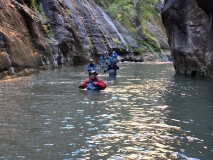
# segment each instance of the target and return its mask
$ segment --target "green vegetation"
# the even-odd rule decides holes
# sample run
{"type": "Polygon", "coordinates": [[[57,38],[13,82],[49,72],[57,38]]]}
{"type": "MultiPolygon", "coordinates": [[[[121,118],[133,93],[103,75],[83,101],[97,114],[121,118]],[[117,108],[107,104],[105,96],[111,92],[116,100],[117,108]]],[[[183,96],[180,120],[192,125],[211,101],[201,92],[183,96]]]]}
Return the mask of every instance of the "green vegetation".
{"type": "Polygon", "coordinates": [[[40,13],[41,11],[41,9],[37,2],[37,0],[31,0],[30,3],[30,7],[34,9],[37,13],[40,13]]]}
{"type": "Polygon", "coordinates": [[[42,29],[46,34],[50,34],[51,33],[50,28],[50,24],[45,25],[47,24],[42,24],[42,29]]]}
{"type": "Polygon", "coordinates": [[[50,22],[47,16],[45,15],[44,14],[43,18],[45,22],[42,22],[42,30],[47,34],[51,34],[50,23],[50,22]]]}
{"type": "Polygon", "coordinates": [[[87,37],[90,47],[92,47],[92,43],[90,39],[90,37],[87,37]]]}
{"type": "Polygon", "coordinates": [[[151,45],[150,45],[146,42],[145,41],[143,42],[144,46],[146,46],[150,52],[154,52],[154,50],[151,45]]]}
{"type": "Polygon", "coordinates": [[[105,12],[113,19],[114,19],[118,21],[133,35],[136,40],[137,38],[140,45],[144,45],[148,47],[150,51],[152,51],[161,52],[159,43],[146,31],[146,21],[147,21],[150,14],[153,14],[155,18],[158,18],[158,13],[154,8],[153,6],[159,1],[157,0],[94,0],[97,4],[103,7],[105,12]],[[145,40],[141,41],[141,38],[145,40]]]}
{"type": "Polygon", "coordinates": [[[116,38],[112,38],[112,41],[116,44],[120,44],[120,41],[116,38]]]}
{"type": "Polygon", "coordinates": [[[140,47],[136,48],[134,48],[133,53],[136,55],[140,55],[142,52],[142,48],[140,47]]]}
{"type": "Polygon", "coordinates": [[[158,16],[158,12],[152,8],[151,11],[151,12],[157,20],[158,16]]]}
{"type": "Polygon", "coordinates": [[[148,32],[144,30],[143,33],[144,41],[142,43],[146,46],[148,47],[149,51],[153,52],[154,51],[161,53],[159,52],[161,52],[161,48],[159,44],[156,40],[156,39],[151,36],[148,32]],[[150,48],[151,46],[151,50],[150,48]]]}
{"type": "MultiPolygon", "coordinates": [[[[45,34],[51,34],[50,25],[50,23],[48,17],[45,15],[43,15],[43,20],[46,22],[42,22],[41,26],[43,31],[44,31],[45,34]]],[[[38,3],[38,0],[30,0],[28,3],[28,5],[32,8],[39,14],[41,13],[41,9],[38,3]],[[29,3],[30,1],[30,5],[29,3]]]]}
{"type": "Polygon", "coordinates": [[[45,21],[49,21],[49,19],[45,14],[43,17],[45,21]]]}

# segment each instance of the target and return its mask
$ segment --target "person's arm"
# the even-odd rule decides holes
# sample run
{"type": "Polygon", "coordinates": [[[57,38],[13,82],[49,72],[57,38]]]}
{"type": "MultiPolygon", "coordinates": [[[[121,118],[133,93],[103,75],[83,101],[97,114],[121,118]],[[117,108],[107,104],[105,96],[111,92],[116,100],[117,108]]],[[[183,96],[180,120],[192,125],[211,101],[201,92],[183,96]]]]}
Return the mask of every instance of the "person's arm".
{"type": "Polygon", "coordinates": [[[96,84],[101,90],[103,90],[107,87],[106,83],[101,79],[98,79],[98,83],[97,81],[96,84]]]}
{"type": "Polygon", "coordinates": [[[105,73],[109,70],[110,70],[110,66],[108,65],[106,70],[104,70],[104,74],[105,73]]]}
{"type": "Polygon", "coordinates": [[[87,65],[87,71],[90,72],[91,70],[90,65],[87,65]]]}
{"type": "Polygon", "coordinates": [[[88,80],[87,78],[84,82],[79,85],[79,88],[83,89],[86,88],[88,80]]]}
{"type": "Polygon", "coordinates": [[[114,69],[118,70],[120,68],[116,65],[115,64],[114,69]]]}
{"type": "Polygon", "coordinates": [[[94,64],[93,70],[97,71],[96,70],[96,65],[94,64]]]}

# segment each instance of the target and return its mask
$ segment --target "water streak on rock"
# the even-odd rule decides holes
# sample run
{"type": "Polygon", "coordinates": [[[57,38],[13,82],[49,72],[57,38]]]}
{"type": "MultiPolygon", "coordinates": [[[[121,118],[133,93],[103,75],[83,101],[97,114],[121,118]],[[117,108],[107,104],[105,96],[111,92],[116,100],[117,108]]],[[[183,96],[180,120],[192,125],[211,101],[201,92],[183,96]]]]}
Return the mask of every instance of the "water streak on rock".
{"type": "Polygon", "coordinates": [[[112,21],[110,17],[100,8],[102,7],[99,7],[100,10],[103,15],[103,16],[106,20],[112,27],[116,32],[118,35],[121,41],[125,46],[127,43],[124,38],[117,29],[115,25],[112,21]]]}

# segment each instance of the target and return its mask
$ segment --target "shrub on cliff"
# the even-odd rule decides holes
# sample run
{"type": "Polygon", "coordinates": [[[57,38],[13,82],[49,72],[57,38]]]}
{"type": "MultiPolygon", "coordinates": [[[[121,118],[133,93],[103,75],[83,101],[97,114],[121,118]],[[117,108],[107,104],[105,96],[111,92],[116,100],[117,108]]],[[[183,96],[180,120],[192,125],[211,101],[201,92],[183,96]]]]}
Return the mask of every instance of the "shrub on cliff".
{"type": "Polygon", "coordinates": [[[30,3],[30,7],[32,8],[38,13],[41,11],[40,6],[38,4],[37,0],[31,0],[30,3]]]}
{"type": "Polygon", "coordinates": [[[159,1],[157,0],[107,0],[94,0],[98,5],[102,6],[110,17],[118,21],[137,39],[139,44],[143,45],[145,44],[149,44],[149,45],[152,49],[154,51],[160,52],[160,46],[156,40],[146,31],[146,22],[148,19],[149,14],[153,14],[155,18],[158,18],[158,14],[156,10],[155,10],[153,6],[159,1]],[[138,32],[138,27],[142,29],[138,32]],[[140,39],[144,39],[145,43],[144,44],[142,40],[140,39]],[[137,33],[142,32],[139,34],[137,33]]]}
{"type": "Polygon", "coordinates": [[[140,47],[136,48],[133,50],[133,52],[135,55],[140,55],[142,52],[142,48],[140,47]]]}

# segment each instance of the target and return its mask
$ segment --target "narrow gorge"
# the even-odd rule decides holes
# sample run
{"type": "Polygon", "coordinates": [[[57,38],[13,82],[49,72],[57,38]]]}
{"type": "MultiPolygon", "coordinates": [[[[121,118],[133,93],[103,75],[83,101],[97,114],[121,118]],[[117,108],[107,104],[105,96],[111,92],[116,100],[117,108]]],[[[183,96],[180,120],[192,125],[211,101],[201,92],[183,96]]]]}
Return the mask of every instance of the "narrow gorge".
{"type": "MultiPolygon", "coordinates": [[[[97,60],[100,55],[106,51],[111,52],[114,50],[118,52],[122,60],[139,61],[163,61],[164,56],[166,55],[154,52],[150,53],[149,46],[141,46],[139,42],[143,41],[141,26],[138,27],[138,37],[134,37],[120,22],[112,19],[104,12],[105,11],[92,0],[32,0],[2,0],[0,3],[1,12],[0,13],[0,70],[0,79],[4,78],[8,76],[24,76],[39,72],[39,70],[50,68],[56,68],[60,66],[82,65],[87,63],[89,58],[97,60]]],[[[148,32],[154,37],[154,41],[160,45],[162,49],[169,49],[168,42],[167,44],[165,31],[160,20],[157,19],[151,14],[148,22],[147,20],[148,32]]]]}

